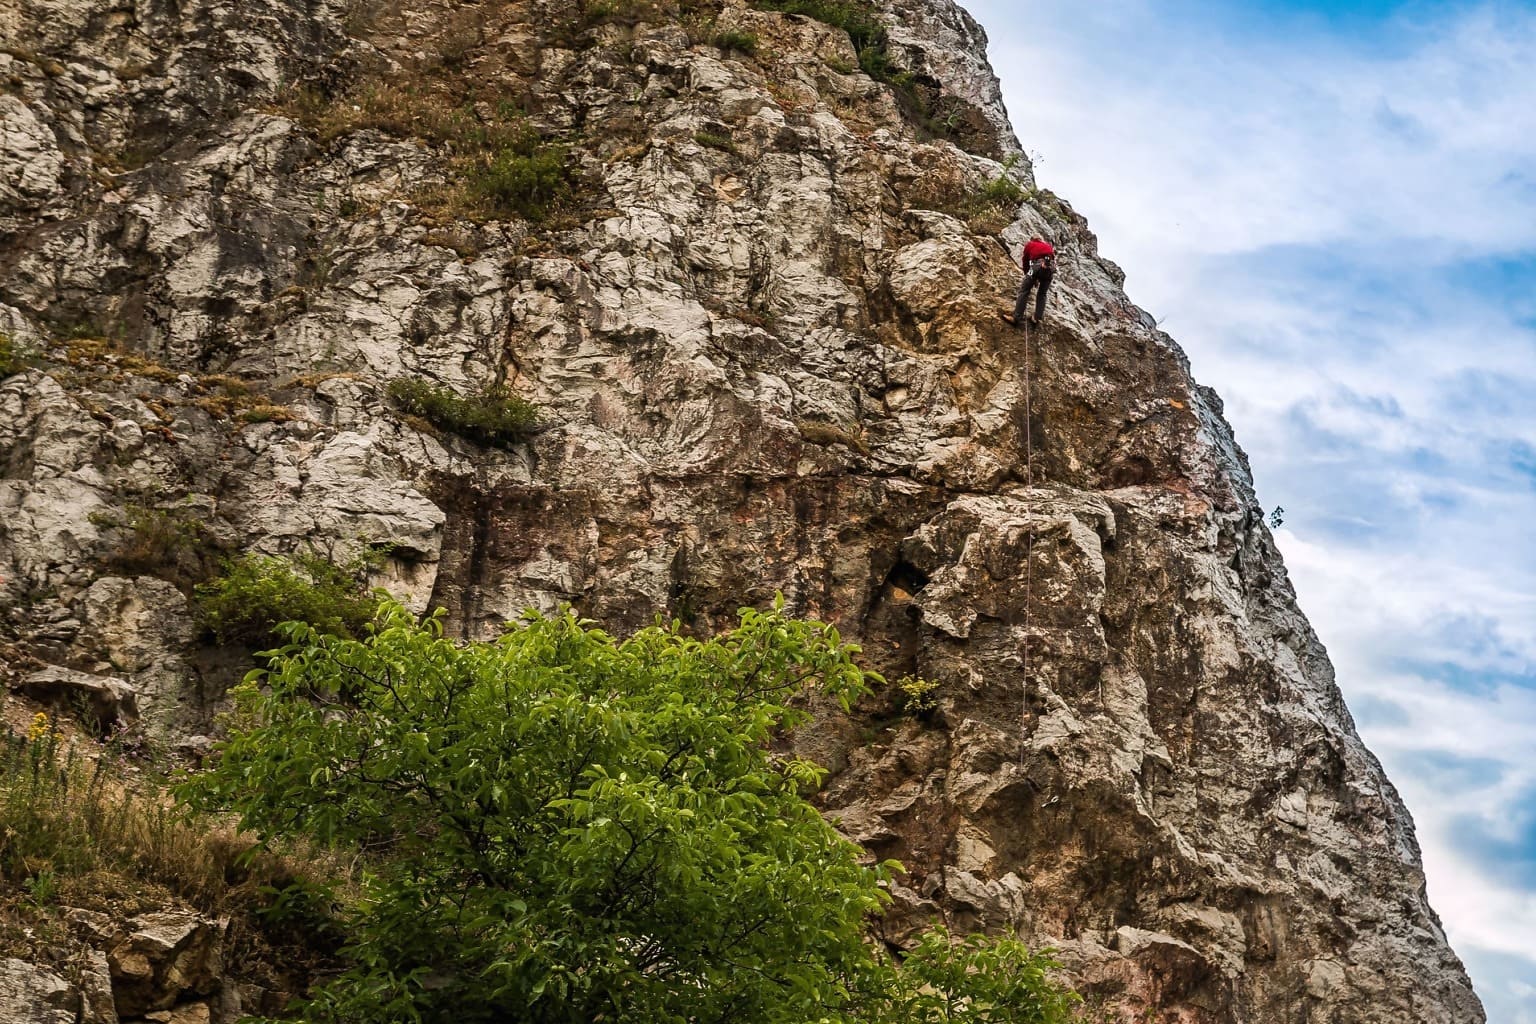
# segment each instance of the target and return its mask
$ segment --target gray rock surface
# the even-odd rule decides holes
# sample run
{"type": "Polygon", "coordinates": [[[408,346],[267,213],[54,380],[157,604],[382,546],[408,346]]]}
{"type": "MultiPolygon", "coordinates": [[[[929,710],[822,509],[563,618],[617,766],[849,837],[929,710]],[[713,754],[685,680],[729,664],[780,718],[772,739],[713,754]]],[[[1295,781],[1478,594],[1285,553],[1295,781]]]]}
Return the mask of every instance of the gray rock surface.
{"type": "Polygon", "coordinates": [[[62,706],[67,714],[89,715],[92,724],[103,730],[110,729],[121,720],[137,718],[137,697],[134,688],[123,679],[93,675],[57,666],[49,666],[22,677],[16,689],[41,703],[62,706]]]}
{"type": "MultiPolygon", "coordinates": [[[[795,741],[834,770],[824,805],[852,837],[908,866],[887,931],[893,943],[941,913],[958,927],[1017,932],[1060,949],[1075,980],[1113,1021],[1472,1023],[1483,1013],[1428,903],[1410,817],[1354,727],[1256,506],[1248,467],[1212,393],[1197,385],[1179,348],[1128,300],[1082,218],[1034,184],[1005,116],[977,25],[949,0],[888,0],[893,59],[915,76],[907,97],[859,72],[847,35],[810,20],[721,3],[714,25],[757,34],[757,55],[723,51],[655,4],[629,18],[578,24],[572,5],[533,0],[469,8],[426,0],[387,5],[145,0],[129,16],[111,0],[0,0],[3,143],[0,148],[0,328],[40,356],[37,367],[0,383],[0,590],[12,680],[47,663],[129,681],[148,725],[169,740],[205,730],[244,653],[211,649],[188,612],[193,564],[142,565],[123,553],[133,515],[191,516],[228,549],[382,556],[374,578],[418,607],[444,606],[455,635],[489,636],[520,609],[568,603],[617,631],[669,614],[705,630],[782,591],[794,612],[835,621],[887,675],[933,681],[933,708],[903,713],[894,687],[854,719],[827,714],[795,741]],[[424,98],[470,81],[485,92],[462,108],[486,131],[525,110],[534,129],[569,146],[574,198],[545,223],[472,215],[437,198],[457,187],[450,143],[423,125],[424,98]],[[385,390],[400,375],[468,391],[500,383],[541,407],[542,429],[523,444],[488,447],[402,414],[385,390]],[[1064,251],[1045,327],[1028,338],[999,322],[1019,273],[1012,254],[1031,232],[1046,232],[1064,251]],[[999,237],[974,205],[978,191],[1008,172],[1025,194],[999,237]],[[421,83],[411,121],[379,107],[386,83],[421,83]]],[[[111,968],[119,986],[140,966],[130,943],[111,968]]]]}
{"type": "Polygon", "coordinates": [[[47,970],[14,958],[0,959],[0,1019],[17,1024],[76,1024],[79,996],[63,979],[47,970]]]}

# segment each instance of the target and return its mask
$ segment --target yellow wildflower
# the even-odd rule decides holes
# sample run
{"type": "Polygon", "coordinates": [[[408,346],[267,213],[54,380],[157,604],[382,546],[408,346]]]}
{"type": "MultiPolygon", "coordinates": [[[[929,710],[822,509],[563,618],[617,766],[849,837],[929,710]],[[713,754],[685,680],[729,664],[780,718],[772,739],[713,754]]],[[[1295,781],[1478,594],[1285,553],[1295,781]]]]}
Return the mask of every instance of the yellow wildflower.
{"type": "Polygon", "coordinates": [[[27,735],[29,742],[35,742],[46,736],[50,732],[48,715],[44,712],[38,712],[34,717],[28,731],[27,735]]]}

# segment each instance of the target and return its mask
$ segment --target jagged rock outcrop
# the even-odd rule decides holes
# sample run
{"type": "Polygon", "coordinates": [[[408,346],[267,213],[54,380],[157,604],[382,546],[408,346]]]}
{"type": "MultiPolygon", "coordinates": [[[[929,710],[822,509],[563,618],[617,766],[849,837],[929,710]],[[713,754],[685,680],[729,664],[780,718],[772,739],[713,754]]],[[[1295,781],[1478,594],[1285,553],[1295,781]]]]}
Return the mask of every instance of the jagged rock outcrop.
{"type": "Polygon", "coordinates": [[[234,1021],[246,1014],[280,1009],[282,1000],[260,986],[234,981],[224,960],[224,940],[229,923],[177,907],[154,912],[124,915],[67,906],[58,908],[59,933],[47,938],[60,962],[46,968],[14,958],[0,960],[0,1019],[10,1024],[209,1024],[213,1021],[234,1021]]]}
{"type": "MultiPolygon", "coordinates": [[[[1213,394],[1195,384],[1179,348],[1130,302],[1080,217],[1034,184],[1006,120],[977,25],[949,0],[888,0],[892,58],[912,73],[898,89],[863,74],[845,32],[745,4],[609,4],[627,16],[588,18],[584,4],[192,0],[0,0],[0,244],[0,327],[36,364],[0,383],[0,565],[12,683],[79,673],[128,682],[148,728],[172,740],[200,735],[242,659],[200,638],[188,604],[191,564],[143,565],[120,551],[134,509],[191,516],[227,550],[380,554],[374,579],[417,607],[442,606],[459,635],[484,636],[522,609],[566,603],[620,631],[664,613],[705,629],[781,591],[795,612],[836,621],[886,674],[931,680],[930,703],[902,714],[894,698],[854,719],[827,715],[795,741],[834,769],[825,806],[860,843],[907,864],[887,938],[933,917],[1055,944],[1081,987],[1116,1021],[1476,1023],[1483,1013],[1428,904],[1409,815],[1355,729],[1255,504],[1249,471],[1213,394]],[[575,194],[551,221],[464,214],[451,203],[458,140],[424,130],[420,111],[469,80],[458,114],[482,134],[517,116],[568,147],[575,194]],[[508,448],[477,444],[400,413],[385,391],[396,376],[427,378],[463,392],[496,381],[541,406],[542,431],[508,448]],[[1029,340],[995,317],[1015,287],[1017,243],[1044,231],[1065,249],[1046,327],[1029,340]],[[983,188],[1010,175],[1025,199],[999,238],[977,216],[983,188]],[[389,89],[415,82],[414,107],[385,109],[389,89]],[[714,45],[724,30],[754,37],[755,54],[714,45]]],[[[55,1007],[34,977],[22,997],[55,1007]]]]}

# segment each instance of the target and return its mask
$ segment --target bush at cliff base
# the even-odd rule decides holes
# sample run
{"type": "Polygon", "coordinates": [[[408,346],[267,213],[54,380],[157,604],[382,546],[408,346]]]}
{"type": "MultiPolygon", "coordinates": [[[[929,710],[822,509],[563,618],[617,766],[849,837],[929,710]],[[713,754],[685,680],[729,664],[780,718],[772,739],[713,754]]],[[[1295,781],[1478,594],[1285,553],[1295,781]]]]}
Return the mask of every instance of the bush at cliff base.
{"type": "Polygon", "coordinates": [[[1049,980],[1050,960],[1014,941],[971,939],[955,945],[941,930],[925,935],[900,967],[865,939],[868,924],[885,906],[894,863],[872,864],[804,799],[824,774],[813,764],[775,755],[769,742],[805,719],[801,698],[814,689],[847,703],[865,691],[867,677],[832,627],[745,609],[735,630],[705,642],[658,625],[620,642],[570,616],[529,618],[492,643],[457,643],[443,638],[440,618],[418,622],[398,605],[386,604],[370,637],[356,642],[290,623],[287,650],[241,685],[231,733],[214,768],[183,787],[183,799],[201,808],[232,808],[261,837],[300,836],[357,850],[366,864],[362,897],[339,904],[349,969],[314,993],[300,1014],[304,1020],[378,1022],[783,1022],[1050,1022],[1066,1019],[1072,999],[1049,980]]]}

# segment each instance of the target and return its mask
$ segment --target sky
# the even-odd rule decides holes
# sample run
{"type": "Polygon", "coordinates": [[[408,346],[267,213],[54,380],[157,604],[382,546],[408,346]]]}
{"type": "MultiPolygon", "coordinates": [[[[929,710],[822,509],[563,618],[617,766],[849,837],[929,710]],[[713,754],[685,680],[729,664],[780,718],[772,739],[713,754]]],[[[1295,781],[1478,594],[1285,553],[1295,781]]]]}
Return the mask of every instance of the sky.
{"type": "Polygon", "coordinates": [[[1304,609],[1329,650],[1359,729],[1403,795],[1416,821],[1433,901],[1495,1024],[1536,1024],[1536,402],[1536,2],[1101,0],[960,0],[986,26],[1011,118],[1041,182],[1087,216],[1104,254],[1127,270],[1127,290],[1188,352],[1198,381],[1216,387],[1254,470],[1261,503],[1285,508],[1277,538],[1304,609]]]}

